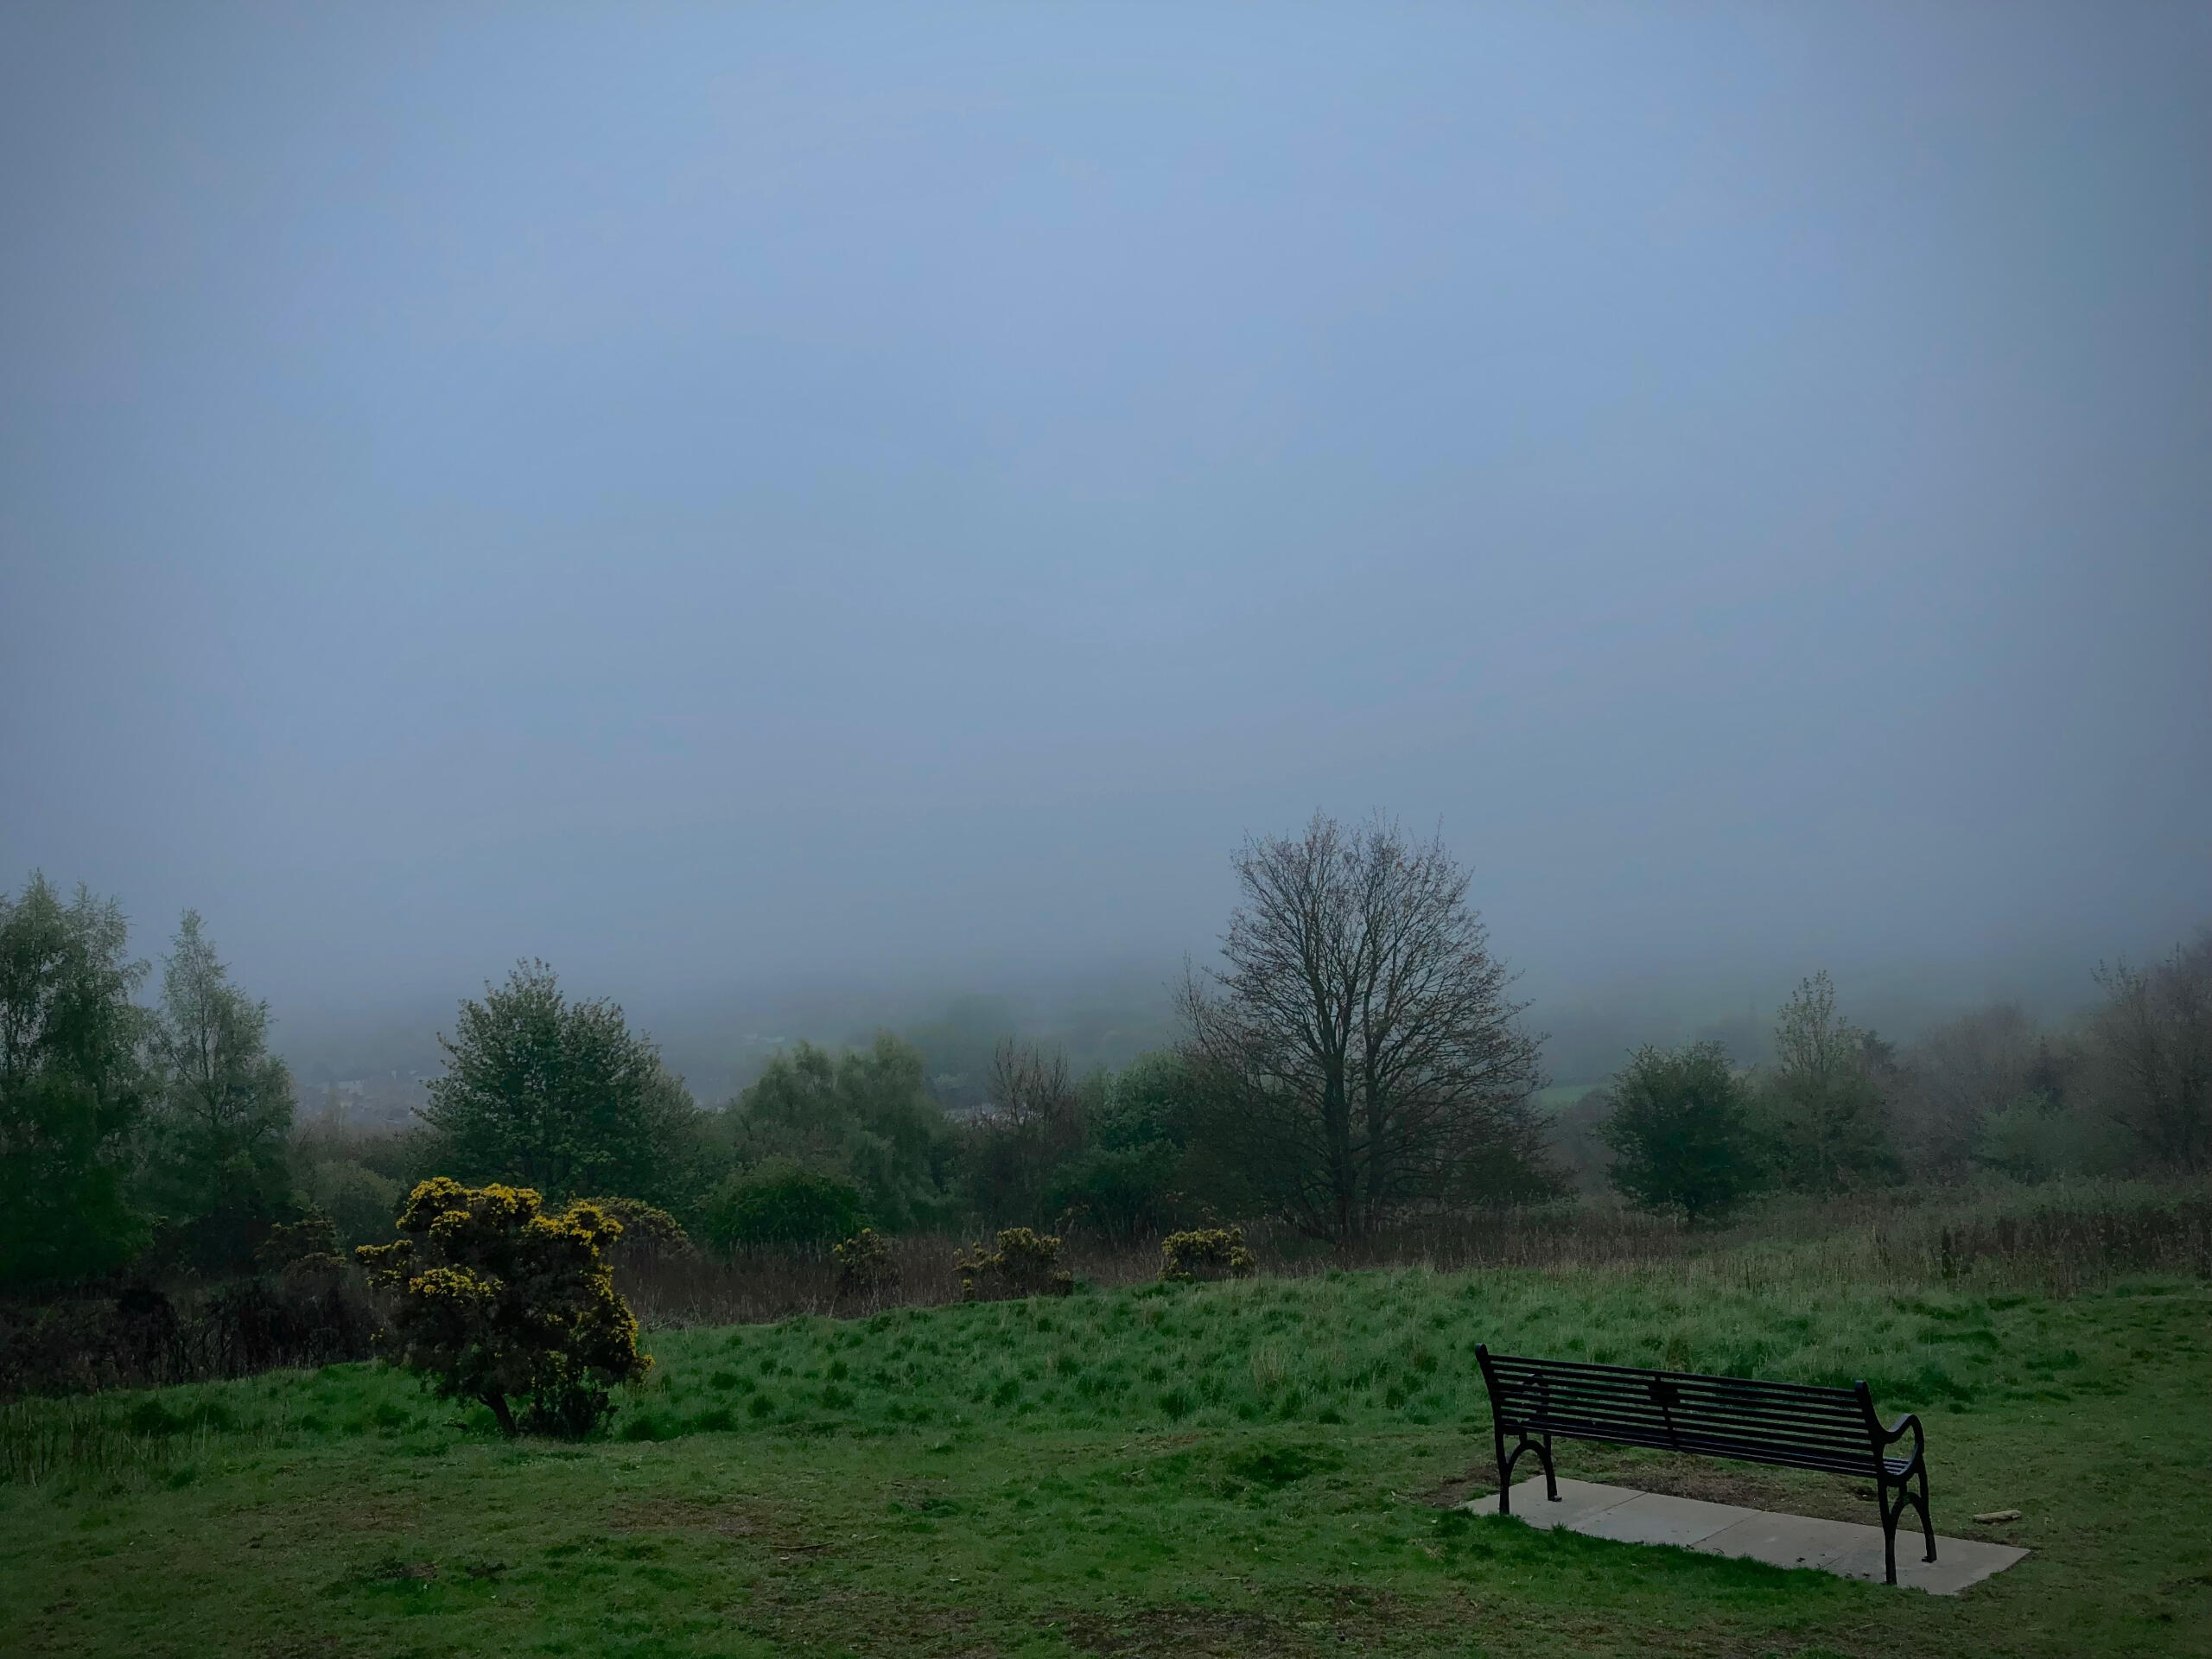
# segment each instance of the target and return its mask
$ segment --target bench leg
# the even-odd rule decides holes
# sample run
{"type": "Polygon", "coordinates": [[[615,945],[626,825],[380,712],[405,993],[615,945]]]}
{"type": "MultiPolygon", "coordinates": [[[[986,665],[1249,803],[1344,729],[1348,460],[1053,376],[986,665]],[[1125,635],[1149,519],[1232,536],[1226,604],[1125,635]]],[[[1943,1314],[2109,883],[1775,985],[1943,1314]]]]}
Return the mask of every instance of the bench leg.
{"type": "Polygon", "coordinates": [[[1548,1500],[1555,1503],[1560,1501],[1556,1481],[1552,1456],[1551,1436],[1548,1432],[1543,1438],[1540,1450],[1540,1456],[1546,1477],[1548,1500]]]}
{"type": "Polygon", "coordinates": [[[1927,1477],[1924,1464],[1919,1471],[1920,1488],[1917,1501],[1927,1550],[1924,1561],[1931,1563],[1937,1560],[1936,1541],[1929,1503],[1927,1477]]]}
{"type": "Polygon", "coordinates": [[[1499,1484],[1498,1514],[1510,1515],[1510,1485],[1511,1462],[1507,1457],[1503,1431],[1494,1427],[1494,1444],[1499,1484]]]}
{"type": "Polygon", "coordinates": [[[1897,1503],[1893,1508],[1889,1499],[1889,1484],[1885,1476],[1878,1481],[1878,1502],[1885,1539],[1885,1583],[1893,1586],[1897,1583],[1895,1548],[1897,1527],[1905,1502],[1905,1490],[1903,1483],[1899,1483],[1897,1503]]]}

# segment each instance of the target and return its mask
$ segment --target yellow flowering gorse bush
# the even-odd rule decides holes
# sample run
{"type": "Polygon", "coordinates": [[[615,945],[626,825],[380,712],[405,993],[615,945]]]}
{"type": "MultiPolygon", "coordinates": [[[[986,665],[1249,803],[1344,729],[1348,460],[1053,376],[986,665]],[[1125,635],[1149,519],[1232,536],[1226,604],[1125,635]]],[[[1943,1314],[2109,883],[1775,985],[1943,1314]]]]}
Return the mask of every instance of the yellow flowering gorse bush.
{"type": "Polygon", "coordinates": [[[522,1430],[573,1435],[586,1433],[610,1410],[609,1389],[643,1377],[652,1363],[636,1351],[637,1320],[615,1289],[602,1249],[622,1231],[620,1223],[588,1201],[548,1214],[537,1191],[495,1185],[475,1190],[441,1176],[416,1185],[397,1219],[399,1241],[356,1249],[373,1287],[394,1298],[387,1340],[397,1348],[403,1363],[434,1379],[441,1395],[483,1402],[509,1435],[522,1430]],[[509,1401],[518,1396],[526,1402],[519,1422],[509,1401]]]}
{"type": "Polygon", "coordinates": [[[1062,1241],[1058,1236],[1041,1234],[1024,1226],[1000,1230],[995,1236],[995,1248],[987,1253],[981,1245],[956,1257],[955,1268],[962,1274],[964,1300],[971,1301],[1004,1297],[1019,1298],[1041,1294],[1063,1295],[1072,1294],[1072,1275],[1057,1268],[1062,1241]]]}
{"type": "Polygon", "coordinates": [[[1247,1276],[1256,1269],[1256,1258],[1246,1244],[1241,1227],[1193,1230],[1170,1234],[1163,1242],[1162,1281],[1181,1282],[1247,1276]]]}

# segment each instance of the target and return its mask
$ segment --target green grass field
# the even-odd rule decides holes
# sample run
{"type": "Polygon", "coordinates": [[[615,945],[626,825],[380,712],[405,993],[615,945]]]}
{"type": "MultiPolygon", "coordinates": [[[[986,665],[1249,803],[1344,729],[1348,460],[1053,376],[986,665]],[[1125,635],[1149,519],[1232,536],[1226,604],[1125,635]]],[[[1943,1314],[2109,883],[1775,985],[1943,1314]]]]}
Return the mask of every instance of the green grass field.
{"type": "MultiPolygon", "coordinates": [[[[22,1402],[0,1411],[0,1652],[137,1655],[1465,1654],[2212,1654],[2212,1293],[2188,1279],[2141,1279],[2071,1298],[1855,1288],[1748,1253],[1638,1270],[1366,1273],[883,1313],[870,1319],[657,1332],[653,1382],[626,1399],[610,1438],[582,1445],[499,1441],[484,1413],[425,1395],[407,1376],[366,1364],[86,1400],[22,1402]],[[1446,1506],[1486,1484],[1489,1421],[1471,1350],[1478,1339],[1502,1349],[1827,1382],[1866,1376],[1883,1411],[1926,1414],[1938,1529],[2024,1543],[2037,1554],[1957,1599],[1469,1518],[1446,1506]],[[2018,1524],[1978,1529],[1973,1511],[2021,1509],[2018,1524]]],[[[1847,1481],[1563,1446],[1561,1471],[1864,1520],[1873,1513],[1847,1481]]]]}

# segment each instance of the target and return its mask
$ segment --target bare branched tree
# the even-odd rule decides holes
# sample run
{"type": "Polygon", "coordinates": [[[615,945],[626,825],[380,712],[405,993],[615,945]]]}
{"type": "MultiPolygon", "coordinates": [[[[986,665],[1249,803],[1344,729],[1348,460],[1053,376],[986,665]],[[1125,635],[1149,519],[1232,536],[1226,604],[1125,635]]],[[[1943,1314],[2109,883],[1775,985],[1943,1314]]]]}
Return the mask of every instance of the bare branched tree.
{"type": "Polygon", "coordinates": [[[2032,1095],[2049,1105],[2056,1103],[2062,1066],[2048,1039],[2020,1006],[2005,1001],[1968,1012],[1925,1033],[1904,1047],[1891,1103],[1895,1129],[1911,1173],[1948,1180],[1961,1179],[1972,1173],[1984,1124],[2017,1102],[2032,1095]]]}
{"type": "Polygon", "coordinates": [[[1235,860],[1244,897],[1224,939],[1224,971],[1186,977],[1183,1000],[1189,1027],[1188,1055],[1212,1096],[1216,1141],[1261,1196],[1314,1236],[1343,1239],[1412,1205],[1529,1195],[1554,1186],[1532,1096],[1541,1083],[1537,1040],[1522,1028],[1505,967],[1490,954],[1484,925],[1465,901],[1469,880],[1439,842],[1416,843],[1382,819],[1350,830],[1318,813],[1301,836],[1249,841],[1235,860]]]}
{"type": "Polygon", "coordinates": [[[2194,1173],[2212,1163],[2212,928],[2147,969],[2133,969],[2123,962],[2097,973],[2107,1000],[2090,1021],[2090,1038],[2097,1082],[2107,1112],[2134,1136],[2141,1150],[2159,1165],[2194,1173]]]}
{"type": "Polygon", "coordinates": [[[1046,1199],[1052,1171],[1082,1146],[1084,1128],[1078,1096],[1065,1057],[1007,1039],[996,1046],[987,1087],[988,1106],[969,1127],[969,1174],[972,1195],[982,1214],[997,1222],[1040,1223],[1047,1220],[1046,1199]]]}

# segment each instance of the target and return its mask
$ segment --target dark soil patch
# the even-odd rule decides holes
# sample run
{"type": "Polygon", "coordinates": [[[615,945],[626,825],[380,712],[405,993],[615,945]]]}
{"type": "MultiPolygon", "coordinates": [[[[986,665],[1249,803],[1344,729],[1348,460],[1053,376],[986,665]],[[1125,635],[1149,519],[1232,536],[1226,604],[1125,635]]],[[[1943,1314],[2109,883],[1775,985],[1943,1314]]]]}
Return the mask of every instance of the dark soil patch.
{"type": "Polygon", "coordinates": [[[1074,1648],[1108,1659],[1143,1659],[1148,1656],[1189,1656],[1208,1659],[1245,1659],[1249,1656],[1307,1654],[1337,1644],[1334,1632],[1323,1628],[1305,1631],[1291,1622],[1261,1614],[1195,1610],[1147,1609],[1119,1615],[1084,1612],[1063,1615],[1058,1622],[1074,1648]]]}
{"type": "Polygon", "coordinates": [[[670,1497],[655,1497],[620,1506],[610,1513],[607,1524],[615,1530],[674,1532],[733,1538],[749,1538],[762,1535],[764,1529],[760,1518],[741,1507],[712,1501],[670,1497]]]}

